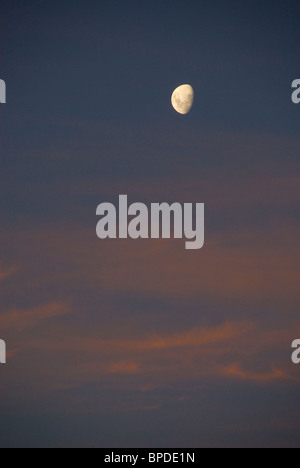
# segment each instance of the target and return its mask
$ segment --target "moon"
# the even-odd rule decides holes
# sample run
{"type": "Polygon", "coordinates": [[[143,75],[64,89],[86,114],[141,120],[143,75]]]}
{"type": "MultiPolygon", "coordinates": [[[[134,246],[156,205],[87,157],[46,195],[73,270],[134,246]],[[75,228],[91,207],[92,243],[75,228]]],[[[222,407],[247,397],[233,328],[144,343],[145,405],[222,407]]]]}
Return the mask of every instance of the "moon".
{"type": "Polygon", "coordinates": [[[189,84],[185,84],[180,86],[176,88],[172,95],[171,102],[174,109],[179,113],[183,115],[188,114],[190,111],[192,107],[194,99],[194,92],[193,88],[189,84]]]}

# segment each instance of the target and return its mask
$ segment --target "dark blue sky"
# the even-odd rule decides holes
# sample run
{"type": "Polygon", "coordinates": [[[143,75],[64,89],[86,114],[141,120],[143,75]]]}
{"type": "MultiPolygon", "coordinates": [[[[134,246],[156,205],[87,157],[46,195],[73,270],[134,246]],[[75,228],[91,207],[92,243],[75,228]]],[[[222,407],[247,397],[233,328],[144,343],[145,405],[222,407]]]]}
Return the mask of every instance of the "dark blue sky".
{"type": "Polygon", "coordinates": [[[291,342],[300,336],[299,307],[299,146],[300,107],[291,103],[291,82],[300,77],[299,2],[267,1],[78,1],[1,1],[0,77],[7,83],[7,105],[1,105],[0,226],[0,338],[6,340],[9,352],[7,367],[1,367],[0,412],[4,429],[0,446],[170,446],[299,446],[299,369],[291,364],[291,342]],[[177,241],[121,242],[101,243],[96,236],[96,206],[103,201],[114,201],[124,192],[133,201],[157,202],[166,201],[206,203],[206,246],[199,252],[187,253],[177,241]],[[182,83],[190,83],[195,91],[195,103],[189,115],[183,117],[174,112],[170,105],[171,92],[182,83]]]}

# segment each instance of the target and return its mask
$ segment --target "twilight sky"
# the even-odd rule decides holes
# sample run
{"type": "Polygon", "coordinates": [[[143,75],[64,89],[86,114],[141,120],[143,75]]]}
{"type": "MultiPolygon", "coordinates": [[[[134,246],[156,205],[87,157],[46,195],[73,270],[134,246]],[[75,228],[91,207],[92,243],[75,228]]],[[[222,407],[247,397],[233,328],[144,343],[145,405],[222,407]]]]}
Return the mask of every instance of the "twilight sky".
{"type": "Polygon", "coordinates": [[[0,336],[8,346],[8,364],[0,367],[1,447],[221,447],[300,447],[300,367],[291,363],[291,342],[300,336],[299,302],[300,259],[299,220],[300,194],[300,107],[291,103],[291,82],[300,76],[299,1],[115,1],[74,0],[70,2],[33,0],[2,0],[0,8],[0,77],[7,83],[7,104],[0,107],[1,139],[0,178],[0,336]],[[103,202],[117,202],[119,194],[125,193],[131,202],[205,202],[206,217],[206,246],[200,251],[186,251],[181,240],[100,241],[96,235],[96,207],[103,202]],[[169,104],[172,91],[182,83],[190,83],[196,92],[192,112],[184,117],[174,112],[169,104]]]}

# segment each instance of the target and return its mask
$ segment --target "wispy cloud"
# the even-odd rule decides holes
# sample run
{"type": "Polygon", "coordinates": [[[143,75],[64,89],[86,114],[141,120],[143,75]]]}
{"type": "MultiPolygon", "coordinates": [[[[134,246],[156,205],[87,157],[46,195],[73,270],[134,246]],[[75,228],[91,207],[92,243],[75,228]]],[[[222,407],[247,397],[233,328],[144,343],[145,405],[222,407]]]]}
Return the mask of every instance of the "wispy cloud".
{"type": "Polygon", "coordinates": [[[264,383],[271,382],[275,380],[289,380],[288,376],[283,370],[277,369],[264,373],[260,373],[256,372],[246,371],[242,369],[240,363],[234,363],[226,367],[224,367],[223,371],[225,376],[231,378],[235,378],[244,380],[248,380],[260,383],[264,383]]]}
{"type": "MultiPolygon", "coordinates": [[[[48,383],[54,388],[71,388],[93,382],[101,382],[107,386],[139,386],[150,390],[173,383],[209,379],[249,380],[260,384],[283,380],[295,381],[294,369],[289,367],[276,353],[277,346],[285,346],[289,339],[287,328],[270,331],[262,331],[261,323],[244,321],[228,322],[216,326],[192,328],[181,332],[148,334],[143,338],[127,338],[99,337],[96,330],[88,338],[85,329],[72,326],[71,330],[54,321],[52,327],[46,331],[44,320],[48,317],[57,317],[68,312],[64,306],[52,305],[39,310],[27,311],[26,317],[34,317],[32,324],[40,322],[41,338],[39,332],[28,327],[20,338],[19,349],[26,347],[27,353],[44,356],[43,363],[55,361],[56,365],[54,377],[51,365],[47,371],[47,366],[42,371],[48,383]],[[122,380],[124,376],[128,377],[127,381],[122,380]],[[275,356],[270,359],[272,352],[275,356]]],[[[42,372],[35,366],[31,372],[42,372]]],[[[15,354],[14,361],[20,359],[21,355],[15,354]]],[[[13,320],[17,320],[21,313],[17,313],[13,320]]]]}
{"type": "Polygon", "coordinates": [[[68,314],[70,311],[69,307],[64,304],[56,303],[47,305],[33,308],[23,309],[14,309],[1,313],[0,314],[0,329],[4,331],[16,331],[31,328],[50,318],[59,317],[68,314]]]}
{"type": "Polygon", "coordinates": [[[17,268],[13,267],[9,268],[5,268],[0,265],[0,282],[6,279],[7,278],[11,277],[17,270],[17,268]]]}

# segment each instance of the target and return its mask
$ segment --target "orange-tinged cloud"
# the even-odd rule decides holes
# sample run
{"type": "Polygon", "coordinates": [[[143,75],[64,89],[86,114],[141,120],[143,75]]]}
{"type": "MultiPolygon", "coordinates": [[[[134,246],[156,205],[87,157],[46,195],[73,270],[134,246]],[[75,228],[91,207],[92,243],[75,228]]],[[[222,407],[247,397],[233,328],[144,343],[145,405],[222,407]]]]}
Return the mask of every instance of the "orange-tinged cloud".
{"type": "MultiPolygon", "coordinates": [[[[90,353],[107,353],[111,355],[121,355],[126,354],[142,356],[141,355],[153,352],[158,353],[173,351],[180,353],[182,349],[197,348],[206,353],[217,344],[216,349],[227,344],[247,339],[247,335],[255,328],[254,324],[246,322],[240,321],[235,323],[225,323],[219,326],[211,327],[200,327],[180,333],[166,334],[157,334],[149,336],[144,339],[112,339],[88,338],[80,337],[77,331],[76,335],[70,338],[68,334],[65,339],[55,343],[56,352],[65,352],[75,350],[83,350],[90,353]]],[[[41,349],[48,349],[49,342],[36,338],[34,342],[35,346],[41,349]]]]}
{"type": "Polygon", "coordinates": [[[186,332],[178,333],[171,335],[157,335],[145,340],[117,342],[114,344],[120,348],[137,351],[160,351],[175,349],[194,347],[198,347],[213,346],[214,344],[227,342],[243,335],[248,331],[252,329],[252,325],[247,323],[226,323],[217,327],[203,327],[186,332]]]}
{"type": "Polygon", "coordinates": [[[110,365],[107,370],[109,374],[137,374],[139,371],[139,366],[137,363],[133,362],[118,362],[110,365]]]}
{"type": "MultiPolygon", "coordinates": [[[[142,339],[137,336],[131,338],[97,337],[96,329],[89,338],[79,329],[68,330],[55,320],[60,314],[54,315],[49,312],[48,316],[54,317],[54,324],[50,332],[40,337],[37,331],[28,327],[20,337],[19,350],[26,348],[27,352],[32,351],[36,355],[56,362],[55,373],[52,366],[43,368],[42,373],[48,381],[54,379],[53,388],[75,388],[89,382],[106,382],[107,386],[117,383],[122,386],[136,385],[140,388],[153,389],[167,384],[189,380],[218,378],[220,379],[247,380],[262,384],[284,379],[295,381],[294,368],[288,368],[289,361],[284,362],[278,357],[270,361],[263,356],[269,356],[271,351],[276,351],[279,347],[284,348],[289,341],[288,329],[270,331],[263,329],[259,323],[242,321],[226,322],[221,325],[195,328],[175,333],[150,334],[142,339]],[[123,374],[128,380],[120,380],[123,374]]],[[[14,357],[15,361],[21,358],[19,351],[14,357]]],[[[45,330],[43,320],[39,324],[45,330]]]]}
{"type": "Polygon", "coordinates": [[[282,370],[278,369],[271,370],[271,371],[266,373],[262,373],[246,371],[242,369],[240,364],[234,363],[224,368],[223,372],[226,377],[235,378],[245,380],[250,380],[261,383],[271,382],[271,381],[284,379],[288,380],[290,378],[282,370]]]}
{"type": "Polygon", "coordinates": [[[17,330],[30,328],[35,326],[41,322],[47,319],[57,317],[68,314],[70,310],[69,307],[64,304],[58,303],[55,303],[39,307],[24,309],[13,309],[9,311],[0,314],[0,330],[9,330],[13,331],[17,330]]]}
{"type": "Polygon", "coordinates": [[[4,288],[12,293],[18,294],[28,290],[39,292],[41,286],[55,288],[56,284],[74,285],[74,288],[90,287],[117,294],[126,292],[154,297],[167,297],[174,299],[181,297],[188,299],[207,299],[218,303],[244,301],[254,302],[261,301],[264,307],[292,304],[296,305],[300,298],[299,284],[300,278],[300,266],[298,260],[300,253],[299,234],[297,228],[278,228],[263,229],[255,228],[251,230],[209,236],[203,250],[191,253],[185,250],[183,241],[173,240],[114,240],[102,241],[97,238],[93,229],[87,230],[75,225],[61,230],[41,229],[20,232],[20,247],[19,256],[22,262],[14,283],[8,281],[4,288]]]}
{"type": "Polygon", "coordinates": [[[3,268],[0,264],[0,282],[13,275],[17,270],[18,269],[13,267],[6,269],[8,268],[3,268]]]}
{"type": "Polygon", "coordinates": [[[221,170],[213,174],[202,173],[199,180],[189,173],[175,179],[171,177],[134,183],[130,180],[107,184],[107,180],[75,186],[76,196],[95,195],[93,214],[97,203],[109,201],[120,193],[128,193],[132,201],[153,202],[157,201],[206,202],[206,244],[201,251],[187,252],[182,240],[123,240],[101,241],[95,236],[96,218],[91,217],[89,225],[66,223],[15,229],[0,229],[2,249],[5,255],[14,235],[14,255],[10,263],[19,267],[10,278],[5,269],[0,270],[1,287],[7,301],[13,296],[21,305],[29,294],[36,304],[45,303],[44,293],[53,300],[51,304],[26,309],[5,307],[0,316],[0,331],[4,330],[7,337],[17,333],[9,343],[16,351],[11,359],[22,367],[22,352],[33,356],[31,365],[19,371],[17,379],[38,379],[43,389],[76,389],[91,382],[99,382],[107,388],[151,389],[147,393],[155,393],[154,389],[183,382],[206,382],[210,379],[233,380],[273,385],[284,379],[296,382],[298,368],[292,366],[289,353],[292,340],[300,337],[300,330],[297,313],[300,296],[300,253],[299,230],[291,214],[299,204],[299,180],[296,163],[294,171],[288,168],[282,173],[274,167],[242,169],[228,176],[221,170]],[[66,296],[73,305],[74,313],[69,321],[60,319],[72,309],[64,303],[66,296]],[[150,303],[149,312],[138,313],[137,308],[150,303]],[[260,221],[255,218],[256,210],[264,216],[260,221]],[[155,304],[163,311],[161,321],[155,304]],[[250,212],[245,223],[245,208],[250,212]],[[263,215],[270,209],[272,215],[263,215]],[[101,185],[101,198],[97,199],[101,185]]]}

